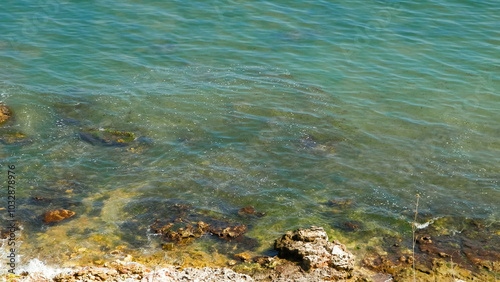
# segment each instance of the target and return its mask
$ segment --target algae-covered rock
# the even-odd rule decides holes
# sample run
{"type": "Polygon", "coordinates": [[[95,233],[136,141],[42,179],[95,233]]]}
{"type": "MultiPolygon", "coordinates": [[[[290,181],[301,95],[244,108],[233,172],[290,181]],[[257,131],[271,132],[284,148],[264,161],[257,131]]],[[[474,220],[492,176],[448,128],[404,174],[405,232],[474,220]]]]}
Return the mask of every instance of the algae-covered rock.
{"type": "Polygon", "coordinates": [[[307,270],[312,270],[321,269],[322,272],[327,272],[334,277],[343,278],[350,277],[350,274],[354,267],[354,257],[352,253],[348,252],[345,246],[338,241],[328,242],[328,236],[322,227],[316,227],[314,226],[308,229],[299,229],[292,232],[288,232],[279,239],[275,241],[275,248],[279,253],[279,257],[300,262],[303,267],[307,270]]]}
{"type": "Polygon", "coordinates": [[[235,225],[231,225],[227,226],[229,224],[225,224],[225,226],[221,227],[213,227],[209,229],[211,233],[217,236],[222,239],[229,240],[240,237],[241,236],[247,231],[247,227],[244,225],[239,224],[235,225]]]}
{"type": "Polygon", "coordinates": [[[411,237],[405,239],[385,238],[381,244],[385,245],[382,251],[365,255],[363,262],[363,266],[373,271],[389,274],[397,281],[407,281],[412,280],[413,272],[413,263],[415,263],[416,281],[447,281],[451,276],[457,281],[493,281],[500,264],[500,237],[496,233],[500,226],[498,222],[481,219],[471,219],[460,217],[445,217],[439,219],[428,221],[428,224],[423,224],[415,233],[415,248],[413,253],[411,237]]]}
{"type": "Polygon", "coordinates": [[[151,226],[156,234],[162,234],[164,239],[169,242],[174,242],[183,245],[191,243],[196,239],[208,233],[218,237],[221,239],[230,240],[239,238],[247,231],[247,227],[244,225],[227,223],[229,222],[217,221],[212,219],[210,224],[200,221],[195,224],[187,223],[189,221],[179,218],[164,224],[158,220],[151,226]]]}
{"type": "Polygon", "coordinates": [[[333,207],[340,208],[344,209],[352,206],[353,204],[353,200],[349,199],[339,198],[333,198],[335,199],[330,199],[326,204],[329,206],[333,207]]]}
{"type": "Polygon", "coordinates": [[[6,145],[15,144],[22,144],[27,142],[28,140],[28,136],[21,132],[12,131],[8,131],[6,132],[0,132],[0,142],[6,145]]]}
{"type": "Polygon", "coordinates": [[[6,121],[12,117],[12,113],[11,109],[2,103],[0,103],[0,124],[4,123],[6,121]]]}
{"type": "MultiPolygon", "coordinates": [[[[251,248],[255,247],[255,239],[249,238],[243,235],[247,232],[247,226],[239,223],[230,222],[225,220],[219,219],[214,215],[204,215],[197,212],[191,205],[177,203],[163,208],[169,211],[158,219],[151,225],[151,229],[154,233],[161,234],[164,241],[175,243],[179,245],[184,245],[192,243],[195,240],[205,235],[210,236],[214,236],[220,239],[234,243],[238,243],[238,245],[251,248]]],[[[174,248],[170,244],[163,247],[169,249],[174,248]]]]}
{"type": "Polygon", "coordinates": [[[84,141],[93,145],[110,146],[116,146],[120,147],[127,146],[137,138],[133,132],[121,131],[109,129],[91,129],[89,130],[84,130],[79,132],[79,137],[84,141]]]}
{"type": "Polygon", "coordinates": [[[357,231],[361,229],[363,225],[362,224],[361,222],[357,221],[349,221],[345,222],[339,226],[338,227],[339,229],[350,232],[357,231]]]}
{"type": "Polygon", "coordinates": [[[244,261],[250,261],[252,258],[253,257],[249,254],[245,252],[243,252],[241,253],[235,254],[234,257],[236,259],[240,261],[246,262],[244,261]]]}
{"type": "Polygon", "coordinates": [[[327,154],[334,154],[336,151],[336,146],[338,142],[331,138],[320,139],[315,137],[315,136],[310,134],[306,134],[299,138],[298,141],[300,145],[302,148],[311,150],[318,153],[327,154]]]}
{"type": "Polygon", "coordinates": [[[155,232],[163,235],[165,240],[171,242],[175,242],[181,245],[185,245],[191,243],[195,239],[200,237],[209,231],[209,225],[201,221],[196,224],[185,224],[179,227],[179,223],[175,223],[171,222],[159,228],[155,228],[155,232]]]}

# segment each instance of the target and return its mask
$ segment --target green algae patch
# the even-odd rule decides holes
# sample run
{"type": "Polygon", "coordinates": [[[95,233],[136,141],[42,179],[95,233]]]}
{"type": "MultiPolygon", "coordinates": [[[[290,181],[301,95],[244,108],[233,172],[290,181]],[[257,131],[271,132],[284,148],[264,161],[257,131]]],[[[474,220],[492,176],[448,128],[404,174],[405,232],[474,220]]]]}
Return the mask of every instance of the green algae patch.
{"type": "MultiPolygon", "coordinates": [[[[233,270],[240,273],[250,274],[250,275],[257,271],[259,271],[263,270],[263,269],[260,264],[252,262],[243,262],[233,267],[233,270]]],[[[272,266],[275,267],[276,265],[272,266]]]]}

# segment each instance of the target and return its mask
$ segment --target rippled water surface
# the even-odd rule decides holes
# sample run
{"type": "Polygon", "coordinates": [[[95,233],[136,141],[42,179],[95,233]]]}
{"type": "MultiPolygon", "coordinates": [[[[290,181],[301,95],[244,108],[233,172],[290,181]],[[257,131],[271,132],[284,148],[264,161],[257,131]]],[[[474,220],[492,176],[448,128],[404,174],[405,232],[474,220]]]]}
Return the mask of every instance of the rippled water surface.
{"type": "MultiPolygon", "coordinates": [[[[248,237],[258,240],[254,252],[264,252],[276,237],[290,229],[318,224],[352,244],[383,233],[411,236],[411,222],[417,193],[421,195],[418,212],[429,217],[461,216],[498,222],[500,195],[500,2],[455,0],[443,1],[271,1],[68,1],[50,0],[46,1],[8,1],[0,8],[0,100],[12,108],[15,117],[0,128],[2,176],[5,182],[9,163],[17,165],[17,217],[23,225],[21,254],[25,259],[37,257],[59,261],[77,261],[84,249],[106,251],[122,247],[147,253],[157,249],[158,238],[150,235],[149,225],[167,215],[174,204],[191,205],[192,212],[249,225],[248,237]],[[128,146],[103,146],[82,141],[80,132],[96,128],[133,132],[137,139],[128,146]],[[41,217],[46,210],[68,208],[78,213],[73,219],[53,225],[42,224],[41,217]],[[251,205],[268,215],[258,218],[238,215],[238,209],[251,205]],[[12,143],[5,139],[15,131],[28,136],[12,143]],[[359,228],[351,233],[345,222],[356,222],[359,228]],[[349,202],[345,205],[327,204],[331,200],[349,202]]],[[[201,249],[210,250],[214,244],[229,248],[216,240],[198,243],[201,249]]]]}

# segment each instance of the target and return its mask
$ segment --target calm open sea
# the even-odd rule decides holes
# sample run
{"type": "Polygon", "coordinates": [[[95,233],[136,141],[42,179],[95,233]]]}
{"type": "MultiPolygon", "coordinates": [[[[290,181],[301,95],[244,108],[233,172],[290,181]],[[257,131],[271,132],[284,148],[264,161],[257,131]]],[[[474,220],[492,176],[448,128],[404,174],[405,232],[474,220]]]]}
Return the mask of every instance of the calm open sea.
{"type": "MultiPolygon", "coordinates": [[[[496,0],[360,1],[152,1],[108,1],[27,0],[2,2],[0,10],[0,100],[11,108],[15,117],[0,128],[2,195],[6,196],[7,165],[15,164],[17,176],[17,218],[21,223],[19,258],[25,262],[34,257],[49,262],[77,263],[84,253],[94,252],[89,261],[99,259],[115,247],[140,252],[145,255],[159,249],[160,240],[148,228],[157,218],[166,217],[172,204],[188,204],[194,213],[249,225],[247,236],[257,240],[256,254],[271,248],[273,240],[289,229],[320,225],[352,247],[384,234],[410,236],[416,194],[420,194],[419,213],[426,219],[444,217],[464,217],[498,221],[500,217],[500,3],[496,0]],[[83,141],[78,133],[90,129],[106,129],[133,132],[137,139],[128,146],[103,146],[83,141]],[[77,213],[73,219],[50,226],[40,220],[46,210],[67,208],[77,213]],[[259,218],[238,215],[238,209],[251,205],[268,215],[259,218]],[[7,137],[26,135],[11,142],[7,137]]],[[[196,248],[211,251],[213,244],[202,240],[196,248]]],[[[9,219],[4,209],[1,219],[9,219]]]]}

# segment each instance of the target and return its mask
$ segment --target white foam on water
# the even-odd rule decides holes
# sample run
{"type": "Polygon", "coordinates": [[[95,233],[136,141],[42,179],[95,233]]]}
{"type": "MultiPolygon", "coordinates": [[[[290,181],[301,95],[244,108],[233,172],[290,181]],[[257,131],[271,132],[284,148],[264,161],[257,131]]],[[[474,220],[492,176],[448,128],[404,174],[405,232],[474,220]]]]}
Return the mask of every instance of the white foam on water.
{"type": "Polygon", "coordinates": [[[15,262],[16,266],[15,268],[15,272],[18,273],[17,269],[21,259],[22,255],[18,254],[22,243],[19,239],[21,235],[23,228],[22,226],[17,226],[18,228],[14,233],[15,237],[14,241],[15,245],[9,245],[9,239],[11,234],[9,231],[7,238],[0,240],[0,262],[2,266],[0,269],[0,275],[9,274],[10,266],[7,264],[8,260],[7,256],[11,255],[11,249],[15,249],[15,262]]]}
{"type": "Polygon", "coordinates": [[[43,262],[38,259],[32,259],[25,265],[20,266],[18,269],[16,269],[17,274],[25,273],[26,272],[30,274],[30,275],[37,274],[41,274],[44,278],[48,279],[52,279],[53,278],[57,275],[64,272],[68,272],[72,270],[73,269],[65,268],[57,268],[49,266],[48,266],[43,262]]]}
{"type": "MultiPolygon", "coordinates": [[[[1,239],[0,242],[0,254],[2,265],[3,266],[7,263],[6,259],[5,259],[8,255],[8,251],[9,249],[7,243],[8,243],[7,239],[1,239]]],[[[8,274],[7,270],[8,271],[7,267],[2,267],[0,269],[0,275],[8,274]]]]}
{"type": "MultiPolygon", "coordinates": [[[[10,250],[11,248],[15,249],[16,260],[15,263],[16,264],[14,272],[18,275],[26,272],[30,274],[31,278],[27,277],[26,281],[37,281],[40,279],[50,279],[54,277],[60,273],[72,270],[68,268],[56,268],[48,266],[45,263],[38,259],[33,259],[27,262],[23,262],[24,255],[22,255],[23,248],[21,246],[23,242],[18,238],[21,238],[24,227],[18,225],[18,229],[14,232],[16,240],[15,241],[15,246],[8,246],[8,238],[0,240],[0,254],[2,266],[7,265],[7,256],[11,253],[10,250]],[[37,278],[33,277],[35,274],[37,278]]],[[[0,275],[8,275],[9,273],[10,267],[0,267],[0,275]]]]}
{"type": "Polygon", "coordinates": [[[416,228],[419,229],[424,229],[431,225],[433,223],[438,219],[440,218],[438,217],[434,218],[432,218],[432,219],[422,224],[416,223],[414,223],[416,228]]]}

